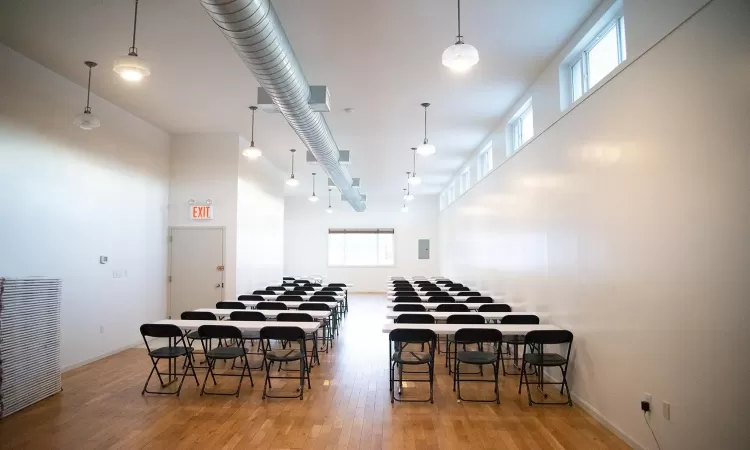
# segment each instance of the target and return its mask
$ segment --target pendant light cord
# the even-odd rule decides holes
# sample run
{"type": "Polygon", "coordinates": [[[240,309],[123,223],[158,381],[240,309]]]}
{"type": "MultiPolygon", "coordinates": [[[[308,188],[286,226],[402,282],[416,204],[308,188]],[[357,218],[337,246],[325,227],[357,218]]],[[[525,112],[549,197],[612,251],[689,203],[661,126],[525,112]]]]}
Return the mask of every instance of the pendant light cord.
{"type": "Polygon", "coordinates": [[[255,113],[255,109],[253,108],[251,108],[252,112],[252,116],[251,135],[251,146],[254,147],[254,127],[255,113]]]}
{"type": "Polygon", "coordinates": [[[294,155],[295,151],[293,148],[291,152],[292,154],[291,172],[291,176],[293,179],[294,175],[294,155]]]}
{"type": "Polygon", "coordinates": [[[90,96],[92,71],[92,67],[89,67],[88,81],[87,96],[87,102],[85,110],[86,112],[90,112],[90,96]]]}
{"type": "Polygon", "coordinates": [[[457,43],[462,43],[461,26],[461,9],[460,4],[461,4],[460,0],[457,1],[458,7],[457,22],[458,28],[457,43]]]}
{"type": "Polygon", "coordinates": [[[138,6],[139,0],[135,0],[135,6],[134,19],[133,30],[132,45],[130,49],[129,48],[129,53],[134,55],[137,56],[137,50],[135,46],[136,38],[137,20],[138,10],[138,6]]]}
{"type": "Polygon", "coordinates": [[[313,186],[312,192],[312,196],[315,197],[315,179],[316,173],[312,173],[313,178],[312,183],[312,188],[313,186]]]}
{"type": "Polygon", "coordinates": [[[426,145],[427,141],[427,106],[424,106],[424,111],[425,109],[424,116],[424,142],[426,145]]]}
{"type": "Polygon", "coordinates": [[[417,176],[416,175],[416,149],[412,149],[413,153],[413,177],[417,176]]]}

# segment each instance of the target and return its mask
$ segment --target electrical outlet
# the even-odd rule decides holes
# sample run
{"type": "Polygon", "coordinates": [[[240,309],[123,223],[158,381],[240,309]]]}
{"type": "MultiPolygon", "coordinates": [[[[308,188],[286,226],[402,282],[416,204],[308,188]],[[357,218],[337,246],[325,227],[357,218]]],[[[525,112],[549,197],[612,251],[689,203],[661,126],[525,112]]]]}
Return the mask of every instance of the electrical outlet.
{"type": "Polygon", "coordinates": [[[652,395],[649,393],[644,393],[643,397],[643,401],[644,401],[650,404],[652,401],[652,395]]]}
{"type": "Polygon", "coordinates": [[[669,420],[670,420],[671,410],[671,406],[669,402],[663,401],[662,404],[662,410],[664,419],[669,420]]]}

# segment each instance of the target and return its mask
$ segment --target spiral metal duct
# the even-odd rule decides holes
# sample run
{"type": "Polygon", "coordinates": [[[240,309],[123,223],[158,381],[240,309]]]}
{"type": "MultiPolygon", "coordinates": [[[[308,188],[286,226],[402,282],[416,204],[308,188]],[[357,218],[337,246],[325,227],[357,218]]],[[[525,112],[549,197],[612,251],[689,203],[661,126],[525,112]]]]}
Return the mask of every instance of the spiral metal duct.
{"type": "Polygon", "coordinates": [[[267,92],[290,125],[327,173],[356,212],[364,211],[366,206],[358,189],[352,187],[352,179],[347,169],[339,163],[339,152],[331,131],[321,113],[312,111],[308,103],[310,88],[270,0],[201,0],[202,5],[245,63],[250,69],[259,83],[267,92]]]}

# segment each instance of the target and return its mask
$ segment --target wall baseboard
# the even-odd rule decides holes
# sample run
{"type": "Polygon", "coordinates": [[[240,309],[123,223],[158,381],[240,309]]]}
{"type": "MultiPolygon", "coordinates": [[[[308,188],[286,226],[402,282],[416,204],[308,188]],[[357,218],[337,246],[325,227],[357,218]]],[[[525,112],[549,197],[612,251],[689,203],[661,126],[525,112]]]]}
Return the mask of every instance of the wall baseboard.
{"type": "MultiPolygon", "coordinates": [[[[613,423],[608,419],[589,403],[571,390],[571,397],[573,400],[575,405],[579,406],[592,416],[596,420],[624,441],[631,447],[638,450],[648,450],[648,448],[643,446],[613,423]]],[[[545,370],[545,376],[555,382],[561,382],[560,378],[550,374],[545,370]]]]}
{"type": "Polygon", "coordinates": [[[78,368],[97,361],[108,357],[129,349],[137,347],[143,345],[143,341],[139,340],[132,344],[121,347],[105,353],[82,361],[66,366],[62,367],[61,372],[64,373],[78,368]]]}

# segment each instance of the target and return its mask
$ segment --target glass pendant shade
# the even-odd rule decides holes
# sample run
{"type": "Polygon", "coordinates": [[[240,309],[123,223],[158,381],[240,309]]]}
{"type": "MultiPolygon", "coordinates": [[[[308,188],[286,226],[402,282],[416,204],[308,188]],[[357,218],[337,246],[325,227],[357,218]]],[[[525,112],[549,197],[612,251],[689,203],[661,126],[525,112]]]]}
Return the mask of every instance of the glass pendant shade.
{"type": "Polygon", "coordinates": [[[299,185],[299,181],[296,178],[292,177],[288,179],[287,178],[286,184],[291,187],[295,187],[299,185]]]}
{"type": "Polygon", "coordinates": [[[404,200],[408,201],[412,201],[414,199],[414,195],[410,193],[408,193],[404,196],[404,200]]]}
{"type": "Polygon", "coordinates": [[[479,55],[477,50],[474,46],[458,41],[457,43],[447,48],[442,55],[442,64],[447,67],[452,71],[458,73],[466,72],[479,62],[479,55]]]}
{"type": "Polygon", "coordinates": [[[434,145],[427,143],[423,143],[417,147],[417,153],[418,153],[423,156],[428,156],[433,155],[436,151],[436,149],[434,145]]]}
{"type": "Polygon", "coordinates": [[[409,179],[409,184],[413,185],[417,185],[421,184],[421,178],[415,174],[410,178],[409,179]]]}
{"type": "Polygon", "coordinates": [[[120,77],[129,82],[139,82],[145,77],[149,76],[151,72],[149,65],[135,53],[130,53],[130,54],[117,58],[114,63],[113,70],[120,75],[120,77]]]}
{"type": "Polygon", "coordinates": [[[332,206],[331,208],[330,206],[326,208],[326,213],[327,213],[331,214],[333,211],[332,206]]]}
{"type": "Polygon", "coordinates": [[[91,130],[99,127],[101,123],[99,118],[93,114],[89,111],[86,111],[76,116],[73,123],[78,126],[84,130],[91,130]]]}
{"type": "Polygon", "coordinates": [[[317,202],[319,199],[316,195],[313,194],[307,199],[312,202],[317,202]]]}
{"type": "Polygon", "coordinates": [[[262,156],[262,152],[260,148],[253,146],[255,145],[251,145],[242,150],[242,155],[251,160],[256,160],[262,156]]]}
{"type": "Polygon", "coordinates": [[[404,213],[408,213],[408,206],[404,205],[401,209],[401,212],[404,213]]]}

